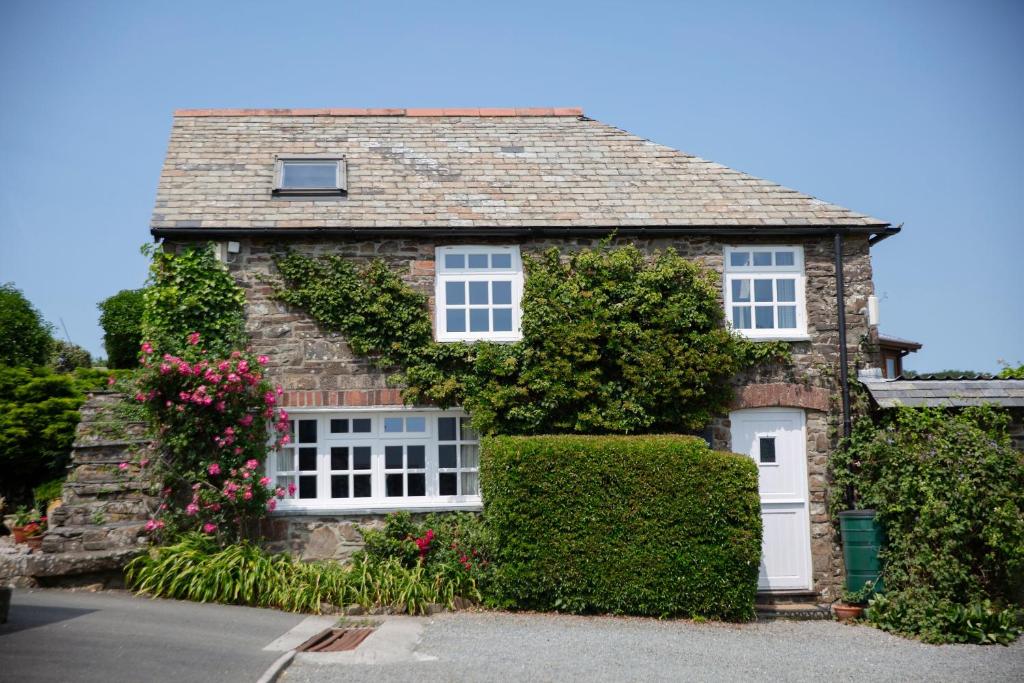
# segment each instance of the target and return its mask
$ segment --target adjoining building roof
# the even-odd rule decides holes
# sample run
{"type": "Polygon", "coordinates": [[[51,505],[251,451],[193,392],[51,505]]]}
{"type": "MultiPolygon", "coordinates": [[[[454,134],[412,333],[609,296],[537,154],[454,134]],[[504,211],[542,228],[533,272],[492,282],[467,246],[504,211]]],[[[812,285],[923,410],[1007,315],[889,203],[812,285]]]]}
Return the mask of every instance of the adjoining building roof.
{"type": "Polygon", "coordinates": [[[900,406],[959,407],[987,404],[993,404],[1005,407],[1024,407],[1024,380],[996,379],[920,380],[908,380],[902,379],[888,380],[863,377],[859,378],[880,408],[891,408],[900,406]]]}
{"type": "Polygon", "coordinates": [[[879,344],[882,346],[904,350],[908,352],[913,352],[921,349],[924,344],[917,342],[897,337],[879,334],[878,339],[879,344]]]}
{"type": "Polygon", "coordinates": [[[258,230],[265,229],[443,228],[558,227],[566,228],[684,227],[760,228],[768,235],[798,229],[841,227],[865,232],[895,230],[882,221],[664,146],[588,118],[575,108],[543,109],[326,109],[188,110],[176,111],[151,223],[154,235],[220,229],[258,230]],[[272,196],[276,155],[343,155],[347,168],[348,196],[327,198],[285,198],[272,196]]]}

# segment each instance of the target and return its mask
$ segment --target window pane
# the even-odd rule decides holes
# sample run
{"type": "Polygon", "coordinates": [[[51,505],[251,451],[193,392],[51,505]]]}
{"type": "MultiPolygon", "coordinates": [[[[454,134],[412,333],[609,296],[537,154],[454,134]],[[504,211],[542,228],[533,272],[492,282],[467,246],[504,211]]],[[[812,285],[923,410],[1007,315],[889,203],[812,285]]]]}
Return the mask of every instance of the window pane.
{"type": "Polygon", "coordinates": [[[425,496],[425,481],[426,473],[408,474],[408,496],[425,496]]]}
{"type": "Polygon", "coordinates": [[[371,466],[371,448],[367,446],[362,446],[358,447],[354,447],[352,452],[353,460],[353,470],[368,470],[371,466]]]}
{"type": "Polygon", "coordinates": [[[478,434],[471,426],[471,422],[470,418],[462,417],[460,421],[461,439],[464,441],[475,441],[479,439],[478,434]]]}
{"type": "Polygon", "coordinates": [[[439,495],[457,495],[457,479],[458,475],[455,473],[439,473],[439,495]]]}
{"type": "Polygon", "coordinates": [[[776,279],[777,302],[796,302],[795,291],[795,280],[791,279],[776,279]]]}
{"type": "Polygon", "coordinates": [[[753,266],[772,266],[772,252],[768,251],[755,251],[753,254],[753,266]]]}
{"type": "Polygon", "coordinates": [[[442,417],[438,419],[438,437],[439,441],[452,441],[456,440],[456,418],[452,417],[442,417]]]}
{"type": "Polygon", "coordinates": [[[749,266],[750,252],[730,252],[730,266],[739,267],[749,266]]]}
{"type": "Polygon", "coordinates": [[[403,419],[399,417],[390,417],[384,419],[384,431],[387,433],[399,433],[403,431],[403,419]]]}
{"type": "Polygon", "coordinates": [[[461,468],[477,468],[479,465],[479,446],[475,444],[463,444],[461,448],[461,468]]]}
{"type": "Polygon", "coordinates": [[[446,311],[446,328],[448,332],[462,332],[466,331],[465,309],[457,308],[448,308],[446,311]]]}
{"type": "Polygon", "coordinates": [[[896,363],[894,358],[886,358],[885,363],[885,377],[893,380],[896,376],[896,363]]]}
{"type": "Polygon", "coordinates": [[[385,469],[402,469],[403,465],[403,446],[385,446],[385,469]]]}
{"type": "Polygon", "coordinates": [[[406,432],[426,432],[425,417],[410,417],[406,419],[406,432]]]}
{"type": "Polygon", "coordinates": [[[750,302],[750,280],[744,279],[742,280],[732,280],[732,298],[733,302],[750,302]]]}
{"type": "Polygon", "coordinates": [[[371,475],[353,475],[353,497],[370,497],[372,492],[371,475]]]}
{"type": "Polygon", "coordinates": [[[795,262],[795,256],[793,251],[777,251],[775,254],[775,265],[780,266],[793,266],[795,262]]]}
{"type": "Polygon", "coordinates": [[[755,309],[755,320],[756,328],[761,329],[772,329],[774,326],[774,310],[772,306],[757,306],[755,309]]]}
{"type": "Polygon", "coordinates": [[[488,282],[481,282],[475,281],[468,283],[469,287],[469,303],[472,305],[485,305],[489,303],[488,298],[488,282]]]}
{"type": "Polygon", "coordinates": [[[294,485],[295,481],[295,476],[278,476],[277,478],[276,485],[286,490],[288,489],[289,485],[294,485]]]}
{"type": "Polygon", "coordinates": [[[446,281],[445,286],[446,305],[465,305],[465,281],[446,281]]]}
{"type": "Polygon", "coordinates": [[[462,495],[478,495],[479,491],[478,484],[478,474],[475,472],[464,472],[461,474],[462,484],[462,495]]]}
{"type": "Polygon", "coordinates": [[[508,332],[512,331],[512,308],[495,308],[493,311],[494,322],[493,320],[493,331],[498,332],[508,332]]]}
{"type": "Polygon", "coordinates": [[[465,256],[462,254],[446,254],[445,256],[444,263],[446,268],[458,268],[460,269],[465,267],[465,256]]]}
{"type": "Polygon", "coordinates": [[[447,445],[440,445],[439,448],[438,467],[442,469],[452,469],[457,468],[457,445],[449,444],[447,445]]]}
{"type": "Polygon", "coordinates": [[[770,279],[756,279],[754,282],[754,300],[757,302],[772,302],[772,287],[773,281],[770,279]]]}
{"type": "Polygon", "coordinates": [[[348,433],[349,421],[346,419],[330,419],[330,430],[332,434],[339,433],[348,433]]]}
{"type": "Polygon", "coordinates": [[[775,437],[759,437],[759,458],[761,463],[776,463],[775,437]]]}
{"type": "Polygon", "coordinates": [[[386,496],[391,497],[401,497],[403,494],[403,479],[404,475],[400,474],[388,474],[386,477],[386,496]]]}
{"type": "Polygon", "coordinates": [[[489,330],[489,309],[470,309],[470,332],[485,332],[489,330]]]}
{"type": "Polygon", "coordinates": [[[425,446],[421,445],[409,445],[407,448],[407,469],[425,469],[425,446]]]}
{"type": "Polygon", "coordinates": [[[779,306],[777,310],[778,312],[778,327],[784,329],[794,329],[797,327],[796,322],[796,306],[779,306]]]}
{"type": "Polygon", "coordinates": [[[348,447],[331,447],[331,470],[348,470],[348,447]]]}
{"type": "Polygon", "coordinates": [[[484,269],[488,268],[488,254],[470,254],[468,257],[468,267],[476,269],[484,269]]]}
{"type": "Polygon", "coordinates": [[[276,471],[294,471],[294,450],[288,449],[277,453],[276,466],[276,471]]]}
{"type": "Polygon", "coordinates": [[[751,329],[751,310],[749,306],[733,306],[733,327],[736,329],[751,329]]]}
{"type": "Polygon", "coordinates": [[[317,468],[317,449],[314,447],[305,447],[299,449],[299,469],[302,471],[315,471],[317,468]]]}
{"type": "Polygon", "coordinates": [[[345,498],[349,497],[348,489],[349,479],[348,475],[333,475],[331,478],[331,498],[345,498]]]}
{"type": "Polygon", "coordinates": [[[512,302],[511,285],[511,281],[492,281],[492,303],[502,305],[510,305],[512,302]]]}
{"type": "Polygon", "coordinates": [[[299,420],[299,431],[298,435],[300,443],[315,443],[317,440],[317,420],[299,420]]]}
{"type": "Polygon", "coordinates": [[[511,268],[511,254],[505,253],[495,253],[491,255],[491,262],[492,268],[511,268]]]}
{"type": "Polygon", "coordinates": [[[316,498],[316,475],[311,476],[299,476],[299,498],[303,499],[316,498]]]}
{"type": "Polygon", "coordinates": [[[356,433],[371,433],[371,419],[367,418],[352,419],[352,431],[356,433]]]}
{"type": "Polygon", "coordinates": [[[337,161],[319,163],[299,162],[283,162],[282,188],[337,188],[337,161]]]}

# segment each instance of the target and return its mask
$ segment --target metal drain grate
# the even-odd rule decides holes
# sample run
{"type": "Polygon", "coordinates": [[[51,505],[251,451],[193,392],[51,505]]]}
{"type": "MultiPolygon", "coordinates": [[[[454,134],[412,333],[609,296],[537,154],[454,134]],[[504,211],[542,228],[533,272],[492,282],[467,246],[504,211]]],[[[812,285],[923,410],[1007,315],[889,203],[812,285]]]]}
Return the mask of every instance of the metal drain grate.
{"type": "Polygon", "coordinates": [[[331,628],[323,631],[312,637],[295,649],[299,652],[333,652],[353,650],[376,629],[370,627],[360,628],[331,628]]]}

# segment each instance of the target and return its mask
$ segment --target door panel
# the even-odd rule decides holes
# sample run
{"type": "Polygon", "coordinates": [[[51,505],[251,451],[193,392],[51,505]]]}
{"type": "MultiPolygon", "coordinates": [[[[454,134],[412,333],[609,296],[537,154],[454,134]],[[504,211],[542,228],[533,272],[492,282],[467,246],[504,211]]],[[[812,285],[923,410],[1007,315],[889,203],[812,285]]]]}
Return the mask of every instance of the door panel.
{"type": "Polygon", "coordinates": [[[759,590],[778,590],[809,589],[811,572],[804,411],[772,408],[737,411],[730,415],[732,426],[732,450],[748,455],[757,463],[759,472],[759,487],[763,525],[763,543],[759,582],[759,590]]]}

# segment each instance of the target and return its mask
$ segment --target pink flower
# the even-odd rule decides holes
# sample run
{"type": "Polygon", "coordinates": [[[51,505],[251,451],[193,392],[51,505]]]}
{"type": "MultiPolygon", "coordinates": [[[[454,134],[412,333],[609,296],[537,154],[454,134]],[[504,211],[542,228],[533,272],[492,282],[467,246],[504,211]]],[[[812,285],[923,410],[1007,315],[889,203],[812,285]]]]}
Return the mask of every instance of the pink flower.
{"type": "Polygon", "coordinates": [[[280,442],[283,445],[287,445],[291,440],[289,435],[287,434],[286,434],[281,437],[280,442]]]}
{"type": "Polygon", "coordinates": [[[144,402],[146,399],[145,395],[141,393],[137,393],[135,397],[136,401],[140,402],[144,402]]]}
{"type": "Polygon", "coordinates": [[[296,490],[296,486],[293,482],[288,484],[288,492],[290,496],[294,496],[296,490]]]}
{"type": "Polygon", "coordinates": [[[148,342],[143,342],[141,345],[141,351],[146,354],[150,354],[154,351],[152,345],[148,342]]]}
{"type": "Polygon", "coordinates": [[[141,468],[143,468],[147,467],[150,461],[149,459],[142,459],[139,464],[141,468]]]}
{"type": "Polygon", "coordinates": [[[281,498],[283,499],[285,494],[285,490],[281,487],[277,487],[275,491],[275,495],[277,498],[281,498]]]}
{"type": "Polygon", "coordinates": [[[163,521],[152,519],[147,521],[145,527],[146,531],[154,531],[163,528],[165,525],[163,521]]]}
{"type": "Polygon", "coordinates": [[[112,375],[110,376],[109,376],[107,384],[110,386],[114,385],[116,382],[116,378],[112,375]]]}
{"type": "Polygon", "coordinates": [[[186,506],[186,514],[189,516],[193,516],[198,513],[199,507],[196,503],[192,502],[186,506]]]}
{"type": "Polygon", "coordinates": [[[277,399],[273,392],[268,391],[264,396],[264,400],[267,405],[271,406],[275,404],[277,399]]]}
{"type": "Polygon", "coordinates": [[[217,525],[209,522],[203,525],[203,531],[208,534],[213,534],[217,529],[217,525]]]}
{"type": "Polygon", "coordinates": [[[251,470],[256,470],[259,466],[259,461],[256,459],[250,459],[245,463],[245,467],[251,470]]]}
{"type": "Polygon", "coordinates": [[[188,343],[191,345],[197,345],[200,340],[200,335],[198,332],[194,332],[188,335],[188,343]]]}
{"type": "Polygon", "coordinates": [[[128,468],[128,463],[126,462],[121,462],[118,466],[120,471],[126,471],[128,468]]]}
{"type": "Polygon", "coordinates": [[[257,360],[259,364],[263,365],[267,365],[269,363],[269,359],[268,356],[264,355],[260,355],[257,360]]]}
{"type": "Polygon", "coordinates": [[[270,481],[272,480],[268,477],[266,476],[262,476],[259,481],[260,485],[265,486],[269,485],[270,481]]]}
{"type": "Polygon", "coordinates": [[[269,511],[274,511],[277,505],[277,503],[276,499],[270,499],[267,503],[265,508],[269,511]]]}
{"type": "Polygon", "coordinates": [[[237,369],[239,373],[246,373],[249,369],[249,363],[245,360],[243,360],[238,363],[237,369]]]}
{"type": "Polygon", "coordinates": [[[170,365],[166,363],[161,363],[159,370],[161,375],[166,375],[171,372],[172,369],[170,365]]]}
{"type": "Polygon", "coordinates": [[[218,463],[214,462],[208,466],[208,471],[211,476],[215,476],[220,474],[221,469],[218,463]]]}
{"type": "Polygon", "coordinates": [[[251,489],[246,489],[243,494],[243,498],[246,500],[251,500],[253,496],[253,493],[251,489]]]}
{"type": "Polygon", "coordinates": [[[241,426],[245,427],[249,427],[253,422],[254,418],[251,414],[247,414],[240,418],[238,422],[241,426]]]}

